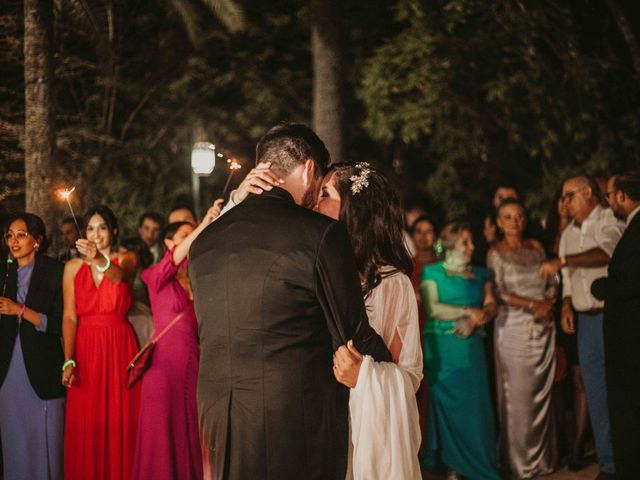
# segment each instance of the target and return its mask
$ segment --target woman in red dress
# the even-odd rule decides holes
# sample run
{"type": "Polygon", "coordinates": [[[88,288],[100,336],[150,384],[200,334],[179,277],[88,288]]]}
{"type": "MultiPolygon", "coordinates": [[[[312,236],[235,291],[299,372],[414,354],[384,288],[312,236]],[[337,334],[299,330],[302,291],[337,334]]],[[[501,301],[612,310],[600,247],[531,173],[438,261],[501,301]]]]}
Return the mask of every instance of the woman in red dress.
{"type": "MultiPolygon", "coordinates": [[[[413,257],[413,272],[411,278],[416,293],[419,309],[419,321],[421,336],[425,323],[425,310],[422,304],[420,281],[423,269],[425,265],[439,261],[434,249],[434,245],[436,237],[436,231],[432,221],[428,217],[423,215],[416,219],[410,227],[411,236],[415,246],[415,253],[413,257]]],[[[421,432],[423,441],[426,437],[426,425],[428,390],[428,383],[425,375],[416,394],[416,398],[418,406],[421,432]]]]}
{"type": "Polygon", "coordinates": [[[137,350],[134,331],[126,316],[132,300],[130,284],[137,267],[136,255],[132,253],[117,254],[112,250],[118,233],[117,219],[108,207],[100,206],[91,210],[85,217],[86,239],[77,240],[76,245],[83,258],[70,260],[65,267],[63,283],[64,304],[63,331],[65,358],[61,382],[68,387],[66,411],[64,464],[65,480],[129,480],[132,474],[139,404],[139,386],[130,390],[126,388],[126,366],[137,350]]]}

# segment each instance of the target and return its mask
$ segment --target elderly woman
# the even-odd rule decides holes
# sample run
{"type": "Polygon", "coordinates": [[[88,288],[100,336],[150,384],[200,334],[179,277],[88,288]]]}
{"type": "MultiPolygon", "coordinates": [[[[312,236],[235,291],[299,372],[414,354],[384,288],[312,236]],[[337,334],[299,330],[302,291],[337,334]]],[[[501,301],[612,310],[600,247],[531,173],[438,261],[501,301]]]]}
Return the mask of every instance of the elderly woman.
{"type": "Polygon", "coordinates": [[[553,320],[553,308],[554,288],[547,289],[547,283],[537,274],[545,258],[545,251],[538,241],[523,238],[523,232],[526,226],[526,215],[524,207],[519,201],[511,199],[502,203],[497,212],[497,223],[504,237],[488,251],[487,264],[494,274],[497,290],[501,303],[494,328],[495,356],[497,383],[498,414],[500,427],[500,450],[503,462],[509,467],[513,478],[528,479],[553,472],[557,461],[555,426],[552,413],[552,390],[555,371],[555,326],[553,320]]]}
{"type": "Polygon", "coordinates": [[[495,459],[495,436],[483,340],[483,326],[493,318],[496,308],[492,287],[486,269],[470,265],[474,247],[470,229],[465,224],[451,223],[442,230],[437,248],[444,256],[444,261],[424,266],[422,277],[423,302],[427,313],[427,320],[423,332],[425,373],[429,384],[428,429],[423,460],[427,468],[438,471],[447,470],[449,479],[457,479],[458,475],[474,479],[499,480],[495,459]]]}
{"type": "Polygon", "coordinates": [[[41,218],[25,212],[12,218],[5,233],[5,240],[10,254],[0,263],[0,315],[0,428],[3,450],[5,480],[55,480],[63,478],[64,389],[59,380],[64,356],[60,340],[63,305],[62,292],[63,264],[44,255],[47,245],[45,226],[41,218]]]}

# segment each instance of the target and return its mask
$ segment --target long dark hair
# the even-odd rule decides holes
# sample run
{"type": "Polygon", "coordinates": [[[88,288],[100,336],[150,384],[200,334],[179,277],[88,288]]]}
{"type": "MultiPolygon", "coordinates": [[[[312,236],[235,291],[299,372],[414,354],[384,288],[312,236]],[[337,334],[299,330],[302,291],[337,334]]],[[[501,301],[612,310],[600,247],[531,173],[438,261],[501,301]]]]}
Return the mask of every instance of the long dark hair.
{"type": "Polygon", "coordinates": [[[180,221],[171,223],[164,227],[160,235],[161,243],[164,254],[167,250],[164,240],[168,239],[172,241],[174,236],[181,227],[185,225],[189,225],[192,226],[191,223],[184,221],[180,221]]]}
{"type": "Polygon", "coordinates": [[[410,275],[412,271],[412,262],[404,241],[404,216],[401,201],[396,188],[391,183],[388,178],[371,165],[351,162],[331,165],[330,172],[334,172],[334,184],[341,198],[340,219],[345,225],[350,236],[356,259],[357,265],[363,281],[363,293],[365,297],[381,282],[382,278],[398,271],[410,275]],[[358,181],[351,180],[354,176],[365,181],[360,183],[360,189],[353,187],[358,181]],[[383,266],[391,266],[394,270],[387,272],[380,272],[383,266]]]}
{"type": "Polygon", "coordinates": [[[111,248],[114,249],[119,235],[118,219],[110,208],[104,205],[98,205],[88,210],[83,217],[83,235],[86,239],[86,230],[92,216],[99,215],[104,220],[108,227],[111,238],[111,248]]]}
{"type": "Polygon", "coordinates": [[[548,255],[553,258],[558,254],[554,250],[556,239],[560,233],[560,225],[561,219],[558,210],[558,204],[562,195],[564,181],[555,192],[549,205],[547,212],[544,235],[544,246],[548,255]]]}

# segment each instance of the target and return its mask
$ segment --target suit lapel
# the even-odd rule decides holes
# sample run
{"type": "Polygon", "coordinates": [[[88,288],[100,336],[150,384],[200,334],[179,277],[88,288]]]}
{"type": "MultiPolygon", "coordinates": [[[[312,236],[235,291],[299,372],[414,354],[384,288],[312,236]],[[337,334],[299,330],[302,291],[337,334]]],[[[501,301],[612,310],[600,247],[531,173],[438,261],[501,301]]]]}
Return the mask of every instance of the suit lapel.
{"type": "Polygon", "coordinates": [[[37,295],[42,292],[42,287],[47,275],[46,266],[40,255],[36,255],[34,267],[31,277],[31,279],[25,302],[27,304],[36,310],[39,310],[37,295]]]}

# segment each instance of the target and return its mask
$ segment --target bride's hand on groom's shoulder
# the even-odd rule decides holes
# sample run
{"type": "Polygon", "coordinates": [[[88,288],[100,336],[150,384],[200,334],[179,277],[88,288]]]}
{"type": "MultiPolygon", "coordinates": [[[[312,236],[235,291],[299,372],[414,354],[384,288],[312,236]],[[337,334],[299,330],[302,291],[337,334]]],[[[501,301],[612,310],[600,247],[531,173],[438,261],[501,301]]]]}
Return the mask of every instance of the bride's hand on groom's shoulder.
{"type": "Polygon", "coordinates": [[[250,171],[238,187],[232,194],[231,200],[236,204],[238,204],[245,200],[250,193],[261,194],[265,191],[271,190],[274,186],[278,186],[284,183],[284,180],[278,177],[271,169],[271,163],[270,162],[260,163],[250,171]]]}
{"type": "Polygon", "coordinates": [[[350,388],[355,388],[358,378],[360,367],[363,361],[363,357],[350,340],[346,345],[340,346],[334,354],[333,359],[334,364],[333,369],[335,377],[338,382],[350,388]]]}

